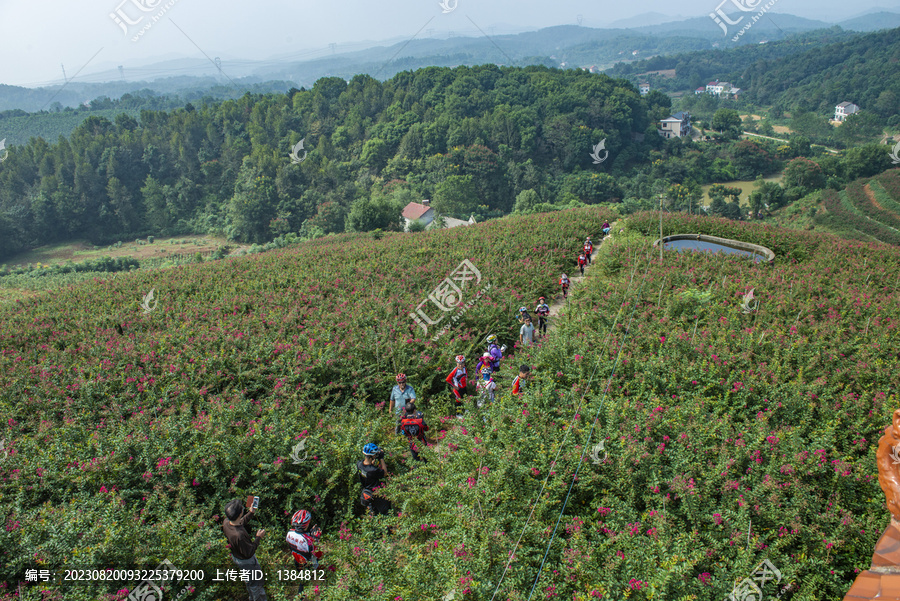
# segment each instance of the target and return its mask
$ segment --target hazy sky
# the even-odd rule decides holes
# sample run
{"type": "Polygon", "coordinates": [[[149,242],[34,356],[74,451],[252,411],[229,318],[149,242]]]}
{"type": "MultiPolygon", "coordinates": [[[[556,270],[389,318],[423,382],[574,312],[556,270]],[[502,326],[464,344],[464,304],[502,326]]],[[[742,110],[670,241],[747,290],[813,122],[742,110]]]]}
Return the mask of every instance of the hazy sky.
{"type": "MultiPolygon", "coordinates": [[[[650,12],[686,17],[708,16],[721,0],[634,0],[630,2],[603,0],[444,0],[452,11],[444,13],[438,0],[394,0],[386,3],[367,0],[294,0],[289,2],[273,0],[0,0],[0,40],[5,52],[0,64],[0,84],[35,86],[62,82],[62,66],[71,80],[91,81],[90,74],[122,65],[126,70],[166,57],[221,57],[224,69],[231,58],[261,59],[279,55],[298,57],[319,55],[335,42],[337,49],[359,49],[358,42],[409,39],[422,29],[418,36],[481,35],[472,22],[486,32],[498,34],[562,24],[577,24],[579,14],[585,27],[602,27],[614,21],[650,12]],[[141,38],[131,41],[141,29],[150,24],[141,38]],[[152,18],[162,12],[162,17],[152,23],[152,18]]],[[[875,7],[894,4],[897,0],[859,0],[849,8],[841,0],[779,0],[772,10],[832,22],[851,17],[875,7]]]]}

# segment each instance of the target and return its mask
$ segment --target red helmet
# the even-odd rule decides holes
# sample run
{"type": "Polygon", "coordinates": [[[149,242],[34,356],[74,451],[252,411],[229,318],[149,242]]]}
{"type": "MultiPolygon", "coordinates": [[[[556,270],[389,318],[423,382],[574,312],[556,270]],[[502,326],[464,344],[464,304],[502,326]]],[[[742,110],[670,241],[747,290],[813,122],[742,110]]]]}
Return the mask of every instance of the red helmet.
{"type": "Polygon", "coordinates": [[[312,518],[311,513],[306,510],[299,510],[292,516],[291,523],[292,528],[302,531],[307,530],[311,522],[312,518]]]}
{"type": "Polygon", "coordinates": [[[406,375],[403,373],[399,373],[396,377],[396,382],[399,383],[406,382],[406,375]]]}
{"type": "Polygon", "coordinates": [[[455,357],[457,363],[463,363],[465,362],[465,358],[464,355],[457,355],[456,358],[455,357]]]}
{"type": "Polygon", "coordinates": [[[543,301],[545,300],[545,297],[542,296],[541,298],[540,296],[538,300],[543,301]]]}

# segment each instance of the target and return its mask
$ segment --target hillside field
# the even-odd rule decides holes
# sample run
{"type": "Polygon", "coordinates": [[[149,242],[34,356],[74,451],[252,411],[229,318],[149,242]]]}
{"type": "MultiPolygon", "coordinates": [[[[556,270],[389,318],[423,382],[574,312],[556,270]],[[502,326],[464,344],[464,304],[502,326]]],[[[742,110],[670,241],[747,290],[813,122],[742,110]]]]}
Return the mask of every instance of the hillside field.
{"type": "MultiPolygon", "coordinates": [[[[1,455],[0,600],[59,598],[76,601],[125,600],[138,583],[26,584],[22,575],[27,567],[154,567],[166,559],[180,569],[231,569],[220,525],[225,502],[252,494],[262,497],[255,527],[268,530],[256,554],[265,570],[292,567],[283,542],[292,512],[307,507],[322,527],[326,584],[307,587],[307,600],[417,600],[472,599],[575,599],[725,599],[766,559],[779,570],[780,578],[763,586],[766,595],[799,601],[839,600],[871,559],[872,547],[889,521],[873,457],[878,438],[897,405],[900,248],[763,225],[687,215],[666,215],[663,233],[698,232],[763,244],[777,253],[774,263],[757,265],[736,257],[655,252],[656,212],[622,217],[545,342],[520,349],[514,313],[543,295],[555,300],[560,271],[573,271],[576,252],[588,234],[598,243],[600,224],[619,217],[608,209],[584,208],[414,234],[351,234],[322,238],[262,254],[95,279],[0,305],[0,407],[5,455],[1,455]],[[444,379],[461,353],[473,364],[491,332],[510,348],[501,366],[497,401],[456,420],[444,379]],[[430,425],[427,463],[414,463],[384,406],[397,372],[406,373],[430,425]],[[382,494],[394,504],[390,516],[364,515],[353,469],[370,440],[386,448],[390,474],[382,494]],[[433,317],[440,315],[428,297],[467,304],[424,332],[409,315],[420,306],[433,317]],[[466,260],[479,271],[451,301],[444,284],[466,260]],[[512,397],[509,387],[521,363],[533,368],[524,396],[512,397]],[[139,302],[152,287],[160,304],[147,314],[139,302]],[[741,308],[750,290],[759,303],[741,308]]],[[[208,601],[247,598],[242,582],[213,582],[191,581],[184,599],[208,601]]],[[[289,600],[297,587],[269,576],[269,599],[289,600]]],[[[162,588],[175,599],[181,584],[162,588]]]]}

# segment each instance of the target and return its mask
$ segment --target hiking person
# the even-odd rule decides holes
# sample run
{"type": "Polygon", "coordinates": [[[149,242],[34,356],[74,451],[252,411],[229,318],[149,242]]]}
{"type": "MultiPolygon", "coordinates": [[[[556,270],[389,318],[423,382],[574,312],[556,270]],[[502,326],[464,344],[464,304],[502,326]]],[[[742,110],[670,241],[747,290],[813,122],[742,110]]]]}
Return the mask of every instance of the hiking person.
{"type": "Polygon", "coordinates": [[[593,249],[593,245],[589,237],[587,237],[583,247],[583,249],[587,264],[590,265],[592,257],[593,249]]]}
{"type": "Polygon", "coordinates": [[[520,324],[524,324],[526,318],[531,318],[525,306],[519,308],[517,319],[520,324]]]}
{"type": "Polygon", "coordinates": [[[497,372],[499,369],[499,364],[506,349],[505,345],[501,347],[497,345],[498,339],[496,335],[492,334],[487,337],[486,341],[488,344],[488,353],[492,356],[491,366],[492,372],[497,372]]]}
{"type": "Polygon", "coordinates": [[[482,373],[483,368],[487,367],[491,370],[492,361],[492,357],[490,352],[485,352],[479,360],[475,368],[475,373],[482,373]]]}
{"type": "Polygon", "coordinates": [[[462,400],[466,393],[467,386],[465,362],[465,357],[459,354],[456,358],[456,366],[446,379],[446,382],[451,386],[452,392],[455,398],[457,413],[458,418],[462,416],[462,400]]]}
{"type": "Polygon", "coordinates": [[[384,459],[384,452],[374,443],[368,443],[363,447],[364,460],[357,462],[357,476],[363,488],[361,495],[361,504],[367,509],[368,513],[376,515],[385,515],[391,510],[391,502],[377,495],[377,491],[382,485],[382,480],[386,477],[387,471],[384,459]]]}
{"type": "Polygon", "coordinates": [[[562,289],[563,294],[565,299],[567,295],[570,283],[568,276],[564,272],[560,278],[559,283],[562,289]]]}
{"type": "MultiPolygon", "coordinates": [[[[312,513],[302,508],[293,514],[290,528],[286,536],[286,541],[289,547],[297,569],[318,569],[319,565],[318,561],[322,558],[323,553],[315,547],[322,533],[318,526],[312,526],[312,513]]],[[[300,580],[297,594],[302,593],[304,588],[304,582],[300,580]]]]}
{"type": "Polygon", "coordinates": [[[535,312],[538,316],[538,331],[544,335],[546,335],[548,317],[550,313],[550,307],[545,302],[545,297],[539,297],[538,304],[535,309],[535,312]]]}
{"type": "Polygon", "coordinates": [[[577,259],[577,264],[580,270],[581,275],[583,276],[584,275],[584,271],[587,260],[584,253],[581,253],[577,259]]]}
{"type": "Polygon", "coordinates": [[[530,367],[524,364],[520,366],[518,375],[515,379],[512,386],[512,395],[518,395],[524,392],[530,372],[530,367]]]}
{"type": "Polygon", "coordinates": [[[428,445],[425,433],[429,430],[429,426],[425,423],[423,413],[417,410],[413,402],[411,401],[406,404],[404,411],[396,429],[396,433],[405,435],[408,439],[413,460],[420,461],[426,461],[424,458],[420,459],[418,453],[419,449],[416,444],[416,439],[424,445],[428,445]]]}
{"type": "MultiPolygon", "coordinates": [[[[225,506],[225,518],[222,524],[222,528],[228,542],[234,563],[238,568],[250,570],[251,579],[261,574],[262,570],[255,553],[258,546],[265,533],[262,529],[258,530],[255,537],[251,537],[247,529],[247,525],[255,513],[255,509],[251,508],[245,515],[244,510],[244,505],[239,499],[234,499],[225,506]]],[[[250,601],[267,601],[267,597],[262,579],[253,579],[245,582],[250,601]]]]}
{"type": "Polygon", "coordinates": [[[415,393],[411,385],[407,384],[407,378],[404,373],[400,373],[395,377],[396,385],[393,387],[390,398],[389,411],[395,411],[398,419],[408,401],[417,399],[415,393]]]}
{"type": "Polygon", "coordinates": [[[524,346],[530,346],[534,344],[534,331],[535,329],[529,316],[520,329],[520,344],[524,346]]]}
{"type": "Polygon", "coordinates": [[[492,370],[488,367],[484,367],[481,371],[481,378],[478,382],[476,388],[478,392],[477,407],[482,407],[485,401],[493,402],[495,398],[496,383],[492,377],[492,370]]]}
{"type": "Polygon", "coordinates": [[[604,235],[608,235],[611,228],[611,227],[608,221],[605,221],[602,227],[602,231],[604,235]]]}

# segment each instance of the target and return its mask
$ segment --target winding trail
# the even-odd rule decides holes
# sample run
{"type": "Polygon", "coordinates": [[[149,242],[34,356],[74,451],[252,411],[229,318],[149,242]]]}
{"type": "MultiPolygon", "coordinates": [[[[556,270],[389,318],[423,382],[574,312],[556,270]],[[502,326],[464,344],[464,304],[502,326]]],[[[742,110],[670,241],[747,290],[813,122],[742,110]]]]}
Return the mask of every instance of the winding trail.
{"type": "MultiPolygon", "coordinates": [[[[555,297],[553,301],[550,305],[550,312],[547,325],[547,336],[550,332],[554,327],[556,322],[556,318],[559,314],[560,310],[566,306],[567,300],[560,291],[555,297]]],[[[612,237],[611,233],[603,237],[600,242],[595,248],[591,256],[591,263],[585,266],[585,275],[570,276],[570,283],[569,294],[571,295],[592,269],[594,265],[593,258],[597,251],[604,242],[612,237]]],[[[617,222],[610,222],[610,232],[614,231],[617,222]]]]}

